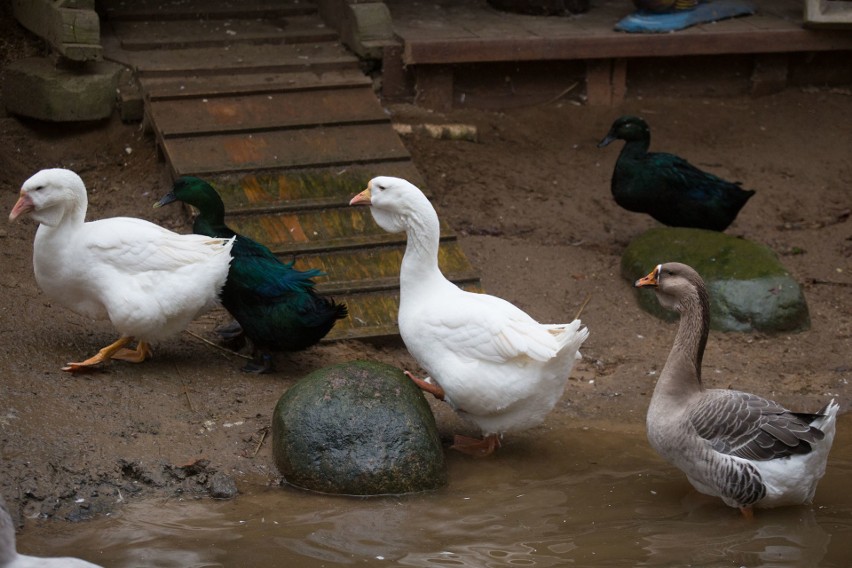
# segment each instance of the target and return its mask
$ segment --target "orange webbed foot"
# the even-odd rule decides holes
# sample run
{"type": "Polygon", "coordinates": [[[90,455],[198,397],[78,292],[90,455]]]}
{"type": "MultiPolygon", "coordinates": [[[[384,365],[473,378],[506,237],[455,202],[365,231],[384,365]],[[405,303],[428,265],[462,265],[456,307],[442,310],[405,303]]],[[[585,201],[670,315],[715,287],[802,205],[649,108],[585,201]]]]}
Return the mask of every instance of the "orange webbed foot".
{"type": "Polygon", "coordinates": [[[419,388],[426,392],[430,393],[438,399],[443,401],[445,398],[445,393],[443,389],[440,385],[431,383],[425,380],[418,378],[408,371],[404,371],[404,374],[410,378],[419,388]]]}
{"type": "Polygon", "coordinates": [[[103,348],[94,356],[80,362],[71,362],[61,369],[67,372],[85,372],[91,370],[105,361],[111,358],[118,352],[122,350],[132,339],[131,337],[122,337],[113,343],[103,348]]]}
{"type": "Polygon", "coordinates": [[[479,458],[486,457],[494,453],[495,450],[501,446],[500,440],[498,434],[491,434],[481,439],[458,435],[454,436],[454,442],[451,448],[466,454],[479,458]]]}
{"type": "Polygon", "coordinates": [[[148,343],[143,341],[139,341],[135,349],[122,348],[110,356],[115,360],[120,360],[133,363],[141,363],[152,356],[152,351],[148,343]]]}

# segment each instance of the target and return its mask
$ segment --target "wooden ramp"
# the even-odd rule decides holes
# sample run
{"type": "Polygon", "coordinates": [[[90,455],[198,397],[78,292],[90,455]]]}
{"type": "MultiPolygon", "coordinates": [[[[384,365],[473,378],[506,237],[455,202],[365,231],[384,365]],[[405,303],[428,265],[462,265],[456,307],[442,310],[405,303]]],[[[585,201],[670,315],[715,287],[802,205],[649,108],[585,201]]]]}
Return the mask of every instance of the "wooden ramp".
{"type": "MultiPolygon", "coordinates": [[[[319,291],[348,304],[349,318],[337,324],[328,339],[373,337],[397,334],[398,273],[406,237],[386,233],[374,224],[368,209],[348,207],[348,202],[374,175],[399,175],[423,187],[423,181],[374,93],[371,80],[360,71],[359,60],[341,45],[335,32],[324,25],[314,4],[305,1],[257,0],[100,0],[105,57],[133,68],[143,91],[146,116],[172,177],[195,174],[213,183],[225,201],[229,226],[266,245],[285,260],[295,259],[297,269],[319,268],[327,275],[317,279],[319,291]]],[[[447,277],[465,287],[478,287],[477,275],[450,232],[444,227],[439,261],[447,277]]]]}

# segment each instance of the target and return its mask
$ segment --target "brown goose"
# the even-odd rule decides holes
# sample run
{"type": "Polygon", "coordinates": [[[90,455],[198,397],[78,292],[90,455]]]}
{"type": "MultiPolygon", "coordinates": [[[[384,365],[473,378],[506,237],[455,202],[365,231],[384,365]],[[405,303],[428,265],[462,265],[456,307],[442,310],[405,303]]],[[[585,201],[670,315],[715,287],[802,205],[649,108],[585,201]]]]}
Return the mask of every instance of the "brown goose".
{"type": "Polygon", "coordinates": [[[838,404],[833,400],[817,413],[791,412],[777,403],[752,394],[728,389],[705,389],[701,381],[701,365],[709,330],[709,299],[703,280],[693,268],[679,263],[665,263],[657,266],[650,274],[635,282],[635,287],[654,287],[661,306],[680,313],[680,320],[674,344],[656,385],[647,415],[647,431],[650,444],[665,459],[683,471],[693,486],[701,493],[720,497],[727,505],[739,508],[748,519],[753,516],[752,507],[770,507],[811,503],[817,483],[824,473],[828,455],[834,436],[838,404]]]}

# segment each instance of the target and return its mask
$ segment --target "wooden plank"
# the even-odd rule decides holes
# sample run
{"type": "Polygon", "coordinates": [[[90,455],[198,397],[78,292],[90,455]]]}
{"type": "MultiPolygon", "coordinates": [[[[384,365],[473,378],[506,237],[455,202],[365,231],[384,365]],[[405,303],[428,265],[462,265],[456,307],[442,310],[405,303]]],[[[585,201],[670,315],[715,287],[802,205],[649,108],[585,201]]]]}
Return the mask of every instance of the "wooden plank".
{"type": "MultiPolygon", "coordinates": [[[[390,290],[369,293],[361,293],[349,295],[334,295],[335,300],[346,304],[349,312],[348,318],[339,321],[324,339],[327,341],[335,341],[348,339],[398,336],[397,318],[399,307],[399,292],[390,290]]],[[[458,282],[458,286],[466,290],[476,292],[482,292],[481,286],[477,283],[458,282]]]]}
{"type": "Polygon", "coordinates": [[[610,33],[588,36],[577,36],[558,38],[543,38],[535,37],[524,40],[494,38],[469,40],[458,39],[406,42],[403,57],[405,65],[475,63],[511,61],[591,59],[639,57],[663,57],[694,55],[756,53],[772,53],[802,51],[852,50],[852,34],[827,30],[818,32],[802,29],[791,24],[786,28],[749,33],[720,31],[710,33],[630,34],[610,33]]]}
{"type": "Polygon", "coordinates": [[[295,72],[291,73],[252,73],[233,75],[181,76],[177,77],[141,77],[140,83],[148,99],[153,101],[158,100],[223,96],[285,92],[289,91],[346,88],[357,86],[371,86],[373,81],[356,67],[340,70],[295,72]]]}
{"type": "MultiPolygon", "coordinates": [[[[315,280],[323,293],[340,295],[366,291],[374,291],[398,289],[400,268],[405,249],[405,244],[392,247],[380,247],[365,249],[354,249],[322,254],[306,254],[295,257],[295,268],[300,270],[317,269],[326,273],[315,280]]],[[[447,278],[455,282],[474,282],[479,281],[475,270],[456,240],[451,240],[441,244],[438,257],[439,267],[447,278]]],[[[284,255],[281,260],[288,261],[293,258],[284,255]]]]}
{"type": "Polygon", "coordinates": [[[362,163],[408,160],[410,156],[394,131],[386,124],[372,125],[340,126],[246,134],[240,134],[204,137],[173,138],[165,139],[161,147],[171,165],[174,176],[292,168],[343,166],[362,163]]]}
{"type": "Polygon", "coordinates": [[[294,0],[289,1],[279,0],[219,0],[215,2],[208,0],[99,0],[99,4],[107,19],[117,21],[122,20],[183,19],[206,18],[270,18],[317,13],[317,7],[314,2],[294,0]]]}
{"type": "Polygon", "coordinates": [[[407,179],[428,193],[420,174],[412,161],[379,163],[368,166],[354,166],[342,169],[316,169],[297,171],[268,172],[261,174],[225,174],[205,178],[219,193],[229,214],[236,215],[260,212],[279,212],[331,206],[346,207],[353,196],[363,190],[371,178],[377,175],[387,175],[407,179]]]}
{"type": "Polygon", "coordinates": [[[368,245],[378,246],[393,242],[405,242],[405,235],[394,237],[380,228],[373,220],[368,207],[340,207],[288,213],[253,215],[229,216],[228,223],[233,230],[266,245],[277,252],[298,252],[317,249],[328,250],[339,250],[368,245]]]}
{"type": "Polygon", "coordinates": [[[113,31],[120,39],[121,48],[132,50],[159,49],[178,49],[192,47],[207,47],[233,45],[239,43],[261,44],[266,43],[297,43],[334,41],[337,37],[336,31],[327,27],[319,17],[314,15],[272,19],[239,19],[215,20],[195,19],[191,20],[139,21],[116,22],[112,24],[113,31]]]}
{"type": "Polygon", "coordinates": [[[111,58],[134,68],[140,76],[192,76],[218,74],[222,75],[243,73],[302,72],[310,71],[317,72],[332,70],[353,69],[358,67],[358,59],[337,42],[311,44],[259,45],[238,45],[220,48],[192,48],[176,50],[144,50],[138,51],[110,50],[111,58]]]}
{"type": "Polygon", "coordinates": [[[168,137],[280,129],[319,125],[389,123],[389,118],[369,87],[358,87],[353,89],[310,91],[201,99],[185,99],[148,102],[148,112],[160,137],[168,137]]]}

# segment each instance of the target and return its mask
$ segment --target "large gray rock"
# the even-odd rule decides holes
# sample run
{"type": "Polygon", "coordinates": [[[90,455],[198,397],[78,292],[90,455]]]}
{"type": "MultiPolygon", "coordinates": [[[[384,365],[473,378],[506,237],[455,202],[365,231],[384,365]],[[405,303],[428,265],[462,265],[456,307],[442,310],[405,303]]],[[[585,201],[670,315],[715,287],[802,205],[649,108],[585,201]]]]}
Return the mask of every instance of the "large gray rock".
{"type": "MultiPolygon", "coordinates": [[[[783,267],[774,252],[765,246],[718,232],[697,229],[664,227],[652,229],[637,238],[629,245],[622,258],[621,267],[622,275],[631,282],[649,273],[657,264],[675,261],[690,265],[701,275],[707,285],[711,304],[711,328],[726,331],[750,331],[775,332],[800,331],[808,328],[810,323],[808,308],[800,286],[783,267]]],[[[665,320],[677,319],[677,314],[662,309],[651,289],[637,290],[640,307],[665,320]]]]}
{"type": "Polygon", "coordinates": [[[10,113],[53,122],[93,121],[109,117],[116,105],[116,90],[122,66],[106,61],[91,62],[83,65],[57,65],[49,58],[34,57],[17,60],[6,67],[3,76],[3,102],[10,113]]]}
{"type": "Polygon", "coordinates": [[[295,486],[326,493],[357,495],[398,494],[437,489],[447,484],[447,476],[443,450],[431,410],[420,390],[397,368],[376,362],[354,361],[317,370],[300,380],[279,399],[273,415],[272,440],[275,463],[287,482],[295,486]]]}

